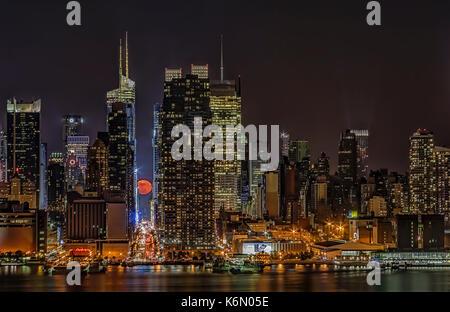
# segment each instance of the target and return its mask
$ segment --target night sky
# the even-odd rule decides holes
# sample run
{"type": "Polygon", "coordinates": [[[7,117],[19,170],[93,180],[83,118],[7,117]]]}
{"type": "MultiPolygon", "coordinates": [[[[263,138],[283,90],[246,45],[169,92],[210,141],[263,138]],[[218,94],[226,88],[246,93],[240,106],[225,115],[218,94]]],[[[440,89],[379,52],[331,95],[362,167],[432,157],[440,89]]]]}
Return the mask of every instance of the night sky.
{"type": "Polygon", "coordinates": [[[371,169],[384,168],[405,172],[408,162],[408,137],[419,127],[433,130],[438,144],[450,145],[449,117],[450,109],[450,1],[380,1],[382,8],[382,27],[369,27],[366,23],[366,0],[299,1],[190,0],[178,1],[110,1],[80,0],[82,7],[82,27],[69,27],[66,23],[66,1],[32,0],[2,1],[0,11],[0,106],[2,126],[5,126],[6,99],[15,96],[19,98],[42,97],[42,142],[48,142],[49,151],[62,151],[61,115],[72,113],[82,114],[86,120],[85,132],[94,141],[96,132],[105,128],[105,92],[118,86],[118,51],[119,37],[129,31],[130,75],[137,85],[137,119],[138,163],[140,178],[151,178],[151,143],[153,104],[162,101],[163,67],[181,66],[188,71],[191,63],[209,63],[211,79],[219,79],[220,34],[224,34],[225,56],[225,79],[234,79],[239,73],[242,78],[243,116],[244,124],[278,124],[292,136],[310,140],[314,161],[323,150],[331,156],[332,169],[336,169],[339,134],[344,128],[366,128],[370,129],[369,164],[371,169]]]}

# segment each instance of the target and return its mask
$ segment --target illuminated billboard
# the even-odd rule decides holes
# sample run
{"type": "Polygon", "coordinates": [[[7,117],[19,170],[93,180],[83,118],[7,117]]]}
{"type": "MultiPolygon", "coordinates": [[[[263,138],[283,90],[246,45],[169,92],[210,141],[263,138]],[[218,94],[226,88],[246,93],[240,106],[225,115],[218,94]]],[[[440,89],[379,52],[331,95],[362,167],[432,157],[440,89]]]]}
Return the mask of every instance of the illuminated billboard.
{"type": "Polygon", "coordinates": [[[265,253],[270,254],[272,251],[272,245],[271,243],[261,242],[245,242],[247,243],[243,243],[242,253],[244,254],[248,254],[265,253]]]}

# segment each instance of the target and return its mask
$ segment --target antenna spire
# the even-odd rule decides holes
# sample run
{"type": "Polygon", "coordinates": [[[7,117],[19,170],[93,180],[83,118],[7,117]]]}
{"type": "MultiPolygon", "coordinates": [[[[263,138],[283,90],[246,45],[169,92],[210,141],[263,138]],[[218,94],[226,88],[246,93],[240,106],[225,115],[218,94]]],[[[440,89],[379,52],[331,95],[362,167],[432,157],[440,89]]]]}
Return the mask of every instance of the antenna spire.
{"type": "Polygon", "coordinates": [[[125,37],[125,72],[126,78],[129,78],[128,61],[128,33],[126,30],[125,37]]]}
{"type": "Polygon", "coordinates": [[[119,89],[121,89],[122,79],[123,72],[122,65],[122,39],[120,39],[119,52],[119,89]]]}
{"type": "Polygon", "coordinates": [[[221,47],[221,60],[220,73],[220,77],[222,83],[224,78],[224,73],[223,56],[223,35],[222,33],[220,37],[221,47]]]}

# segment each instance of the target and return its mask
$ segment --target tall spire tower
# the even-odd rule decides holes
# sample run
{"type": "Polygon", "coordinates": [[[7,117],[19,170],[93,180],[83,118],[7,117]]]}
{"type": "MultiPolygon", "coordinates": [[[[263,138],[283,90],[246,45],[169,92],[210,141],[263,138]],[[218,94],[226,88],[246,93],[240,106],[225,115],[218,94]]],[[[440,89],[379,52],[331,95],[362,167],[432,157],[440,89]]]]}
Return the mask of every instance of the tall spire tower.
{"type": "Polygon", "coordinates": [[[122,64],[122,39],[120,39],[119,50],[119,89],[121,89],[122,85],[122,77],[123,73],[122,64]]]}
{"type": "Polygon", "coordinates": [[[126,32],[125,35],[125,75],[127,79],[129,78],[128,61],[128,32],[126,32]]]}
{"type": "Polygon", "coordinates": [[[136,127],[135,120],[135,93],[136,89],[135,82],[129,78],[128,47],[128,32],[125,32],[125,39],[120,38],[119,57],[119,87],[106,93],[106,128],[108,132],[117,131],[117,125],[114,118],[120,109],[126,114],[126,130],[128,133],[129,150],[127,151],[126,172],[125,174],[121,168],[119,171],[128,177],[121,177],[126,180],[126,189],[121,190],[126,195],[127,207],[129,213],[128,218],[130,229],[135,226],[138,217],[137,200],[137,185],[136,146],[136,140],[135,131],[136,127]],[[113,105],[115,111],[113,115],[113,105]],[[125,40],[124,45],[122,40],[125,40]]]}
{"type": "Polygon", "coordinates": [[[222,33],[220,37],[221,41],[221,57],[220,74],[220,79],[222,83],[224,79],[224,73],[223,56],[223,37],[222,33]]]}

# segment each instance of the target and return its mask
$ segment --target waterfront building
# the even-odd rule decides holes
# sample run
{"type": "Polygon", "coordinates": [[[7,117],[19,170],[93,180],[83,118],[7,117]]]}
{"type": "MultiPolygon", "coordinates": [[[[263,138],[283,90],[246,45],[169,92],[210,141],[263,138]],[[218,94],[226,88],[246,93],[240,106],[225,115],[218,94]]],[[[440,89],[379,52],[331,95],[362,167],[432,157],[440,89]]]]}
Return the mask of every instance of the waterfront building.
{"type": "Polygon", "coordinates": [[[418,215],[402,215],[400,214],[396,216],[397,226],[397,248],[402,251],[408,251],[416,249],[419,247],[419,239],[418,235],[419,223],[419,219],[418,215]]]}

